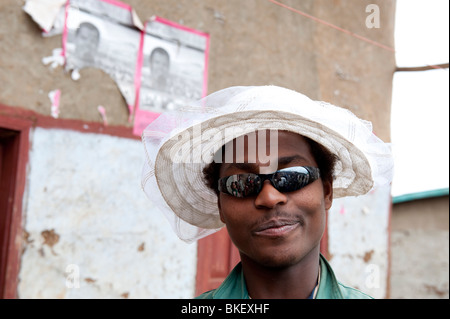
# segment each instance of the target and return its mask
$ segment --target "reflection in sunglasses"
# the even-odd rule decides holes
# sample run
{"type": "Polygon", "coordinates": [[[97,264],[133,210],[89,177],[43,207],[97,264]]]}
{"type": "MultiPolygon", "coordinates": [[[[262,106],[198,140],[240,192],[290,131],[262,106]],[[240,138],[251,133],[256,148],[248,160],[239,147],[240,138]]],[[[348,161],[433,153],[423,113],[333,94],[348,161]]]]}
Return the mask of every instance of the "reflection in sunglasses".
{"type": "Polygon", "coordinates": [[[269,180],[274,188],[281,192],[290,192],[301,189],[319,178],[320,173],[318,168],[305,166],[305,167],[300,166],[298,167],[292,167],[280,170],[270,174],[254,174],[250,173],[246,174],[238,174],[225,177],[219,180],[219,191],[220,191],[238,198],[253,196],[257,195],[262,190],[262,184],[265,180],[269,180]]]}

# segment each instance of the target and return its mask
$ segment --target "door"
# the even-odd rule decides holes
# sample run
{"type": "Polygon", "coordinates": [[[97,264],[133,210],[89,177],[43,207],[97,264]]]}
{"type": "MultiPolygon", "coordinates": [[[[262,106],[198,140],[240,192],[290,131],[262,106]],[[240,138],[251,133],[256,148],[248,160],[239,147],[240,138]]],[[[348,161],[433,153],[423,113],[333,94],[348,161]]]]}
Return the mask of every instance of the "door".
{"type": "Polygon", "coordinates": [[[29,137],[29,130],[32,123],[28,120],[0,116],[0,298],[15,298],[16,296],[21,248],[21,239],[22,201],[25,185],[26,164],[28,159],[29,137]]]}

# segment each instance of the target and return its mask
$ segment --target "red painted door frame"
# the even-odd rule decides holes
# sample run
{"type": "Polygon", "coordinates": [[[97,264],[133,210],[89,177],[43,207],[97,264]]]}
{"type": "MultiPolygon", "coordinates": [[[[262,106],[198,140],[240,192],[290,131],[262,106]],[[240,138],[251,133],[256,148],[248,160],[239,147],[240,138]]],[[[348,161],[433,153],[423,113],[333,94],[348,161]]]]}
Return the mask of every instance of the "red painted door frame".
{"type": "Polygon", "coordinates": [[[9,299],[17,297],[17,288],[20,263],[22,236],[22,203],[26,179],[26,168],[28,160],[29,146],[29,139],[30,129],[33,124],[32,120],[0,115],[0,141],[1,145],[0,160],[0,270],[0,298],[9,299]]]}
{"type": "Polygon", "coordinates": [[[239,252],[231,241],[225,228],[216,233],[198,241],[196,288],[195,294],[197,296],[204,292],[217,288],[240,260],[239,252]]]}

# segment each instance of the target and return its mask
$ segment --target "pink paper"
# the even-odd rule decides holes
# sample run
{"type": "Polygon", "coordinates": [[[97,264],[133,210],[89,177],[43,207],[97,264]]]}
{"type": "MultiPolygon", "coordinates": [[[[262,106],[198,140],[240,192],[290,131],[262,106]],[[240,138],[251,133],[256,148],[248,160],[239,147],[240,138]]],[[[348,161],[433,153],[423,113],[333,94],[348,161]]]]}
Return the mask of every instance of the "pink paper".
{"type": "Polygon", "coordinates": [[[60,103],[60,99],[61,91],[59,90],[54,90],[50,92],[49,92],[48,96],[51,102],[51,116],[58,119],[60,111],[59,109],[60,103]]]}

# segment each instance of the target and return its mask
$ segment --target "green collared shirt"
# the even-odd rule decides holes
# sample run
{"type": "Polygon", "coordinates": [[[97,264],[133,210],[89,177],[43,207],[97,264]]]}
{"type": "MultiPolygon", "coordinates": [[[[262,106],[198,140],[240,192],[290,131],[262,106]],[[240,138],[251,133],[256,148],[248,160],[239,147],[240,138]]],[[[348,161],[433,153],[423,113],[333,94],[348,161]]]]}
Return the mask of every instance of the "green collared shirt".
{"type": "MultiPolygon", "coordinates": [[[[320,277],[320,281],[316,297],[316,299],[371,299],[373,298],[353,288],[344,285],[338,282],[331,267],[324,257],[320,254],[320,262],[321,268],[320,277]]],[[[224,281],[217,289],[206,292],[197,297],[199,299],[249,299],[248,293],[243,272],[241,263],[239,263],[232,271],[224,281]]]]}

